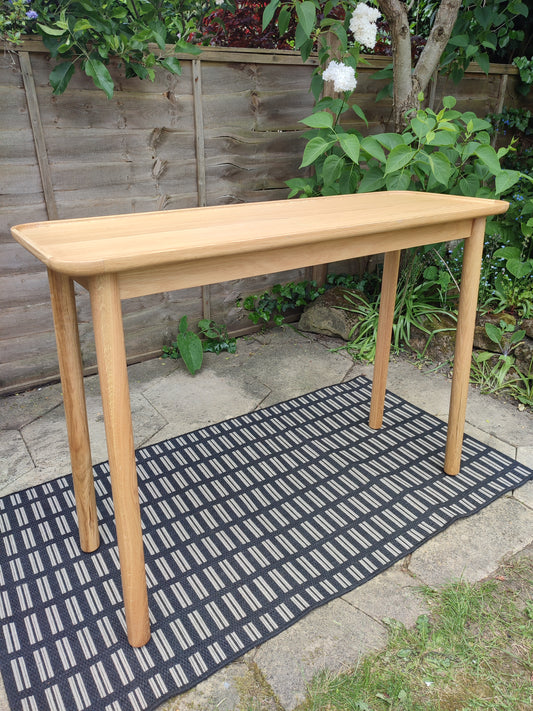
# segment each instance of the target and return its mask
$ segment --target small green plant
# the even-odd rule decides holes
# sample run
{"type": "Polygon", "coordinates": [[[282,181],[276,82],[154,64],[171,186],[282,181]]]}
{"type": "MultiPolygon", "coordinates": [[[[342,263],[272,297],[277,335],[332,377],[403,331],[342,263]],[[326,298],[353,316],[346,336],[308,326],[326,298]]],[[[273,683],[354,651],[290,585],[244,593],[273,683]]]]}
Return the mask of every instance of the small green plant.
{"type": "Polygon", "coordinates": [[[474,352],[471,371],[471,381],[479,385],[481,392],[495,394],[506,392],[524,404],[532,406],[533,402],[532,396],[533,384],[531,377],[531,363],[528,374],[521,372],[512,353],[525,336],[525,330],[516,328],[514,324],[501,320],[498,325],[490,323],[485,323],[485,331],[490,340],[497,345],[501,352],[498,356],[489,351],[474,352]]]}
{"type": "Polygon", "coordinates": [[[172,345],[163,347],[163,357],[176,359],[182,358],[189,372],[194,375],[202,366],[204,352],[212,352],[217,354],[223,352],[236,353],[236,339],[228,337],[227,326],[208,319],[201,319],[197,325],[200,335],[189,329],[187,316],[183,316],[180,320],[176,340],[172,345]]]}
{"type": "Polygon", "coordinates": [[[217,354],[223,352],[236,353],[236,338],[229,337],[226,324],[219,324],[212,320],[206,319],[201,319],[197,325],[202,338],[202,347],[204,352],[211,352],[217,354]]]}
{"type": "MultiPolygon", "coordinates": [[[[440,318],[445,317],[456,321],[456,311],[444,305],[449,297],[450,284],[454,279],[447,269],[442,269],[435,265],[427,265],[423,254],[411,250],[401,272],[396,299],[391,344],[393,351],[397,353],[405,347],[409,347],[413,328],[417,328],[428,336],[424,352],[434,335],[440,332],[452,330],[451,326],[440,326],[440,318]]],[[[345,293],[345,298],[350,305],[343,308],[356,314],[359,318],[353,332],[354,338],[341,348],[347,350],[358,360],[373,362],[375,357],[380,297],[368,298],[361,293],[345,293]]],[[[435,252],[435,248],[427,248],[426,255],[435,252]]]]}
{"type": "Polygon", "coordinates": [[[355,288],[362,282],[351,275],[339,274],[328,274],[325,286],[318,286],[315,280],[304,280],[300,282],[284,284],[277,284],[261,294],[248,296],[238,301],[237,305],[248,311],[248,316],[253,323],[257,324],[263,321],[267,323],[272,322],[276,325],[281,325],[284,321],[288,312],[307,305],[312,302],[328,289],[334,286],[345,286],[349,288],[355,288]]]}

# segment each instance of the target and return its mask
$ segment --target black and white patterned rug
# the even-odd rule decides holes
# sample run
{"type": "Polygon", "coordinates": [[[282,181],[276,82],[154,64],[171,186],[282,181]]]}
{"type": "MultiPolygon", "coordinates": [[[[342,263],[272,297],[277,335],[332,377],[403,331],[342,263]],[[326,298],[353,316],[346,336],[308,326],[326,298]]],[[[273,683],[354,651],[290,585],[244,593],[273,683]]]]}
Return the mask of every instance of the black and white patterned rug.
{"type": "Polygon", "coordinates": [[[366,378],[358,378],[139,450],[137,454],[153,638],[144,648],[132,649],[126,640],[107,462],[95,468],[102,545],[93,555],[80,553],[71,478],[67,476],[0,499],[0,666],[12,711],[141,711],[155,708],[166,698],[184,691],[236,658],[286,628],[313,609],[367,581],[461,517],[468,516],[533,477],[532,471],[469,437],[465,439],[461,474],[453,478],[442,474],[446,427],[442,422],[388,392],[383,429],[374,432],[367,425],[371,384],[366,378]]]}

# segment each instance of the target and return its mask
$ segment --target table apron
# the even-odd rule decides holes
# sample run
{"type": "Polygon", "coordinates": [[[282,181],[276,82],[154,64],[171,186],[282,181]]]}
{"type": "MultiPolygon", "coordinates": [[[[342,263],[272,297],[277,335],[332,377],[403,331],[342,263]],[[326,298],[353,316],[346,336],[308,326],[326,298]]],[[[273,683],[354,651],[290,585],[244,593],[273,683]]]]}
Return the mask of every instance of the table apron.
{"type": "MultiPolygon", "coordinates": [[[[175,262],[116,272],[120,297],[124,299],[206,285],[283,271],[395,251],[406,248],[469,238],[472,233],[473,219],[464,219],[445,223],[371,234],[367,235],[294,245],[281,248],[204,258],[200,256],[192,260],[175,262]]],[[[76,277],[76,281],[87,289],[91,277],[76,277]]]]}

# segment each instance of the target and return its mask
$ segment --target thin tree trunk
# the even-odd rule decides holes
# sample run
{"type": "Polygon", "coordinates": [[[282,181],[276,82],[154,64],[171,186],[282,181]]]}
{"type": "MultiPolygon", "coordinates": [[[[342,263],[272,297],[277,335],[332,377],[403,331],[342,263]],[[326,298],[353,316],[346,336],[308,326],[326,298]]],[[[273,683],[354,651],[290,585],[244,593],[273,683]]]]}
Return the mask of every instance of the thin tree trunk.
{"type": "Polygon", "coordinates": [[[442,0],[436,15],[434,23],[426,44],[413,71],[412,70],[411,45],[407,5],[399,0],[378,0],[378,4],[390,26],[393,55],[393,116],[396,131],[401,131],[406,125],[406,112],[419,107],[418,94],[426,90],[432,75],[438,67],[440,59],[452,32],[462,0],[442,0]]]}

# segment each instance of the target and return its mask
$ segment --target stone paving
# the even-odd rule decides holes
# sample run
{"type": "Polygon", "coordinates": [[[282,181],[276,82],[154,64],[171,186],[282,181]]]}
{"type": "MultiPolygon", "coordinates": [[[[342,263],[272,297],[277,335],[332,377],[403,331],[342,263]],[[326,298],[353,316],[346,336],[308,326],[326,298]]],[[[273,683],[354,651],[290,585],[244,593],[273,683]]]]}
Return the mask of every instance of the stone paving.
{"type": "MultiPolygon", "coordinates": [[[[161,705],[161,711],[232,711],[239,708],[243,696],[255,696],[255,708],[276,711],[292,711],[302,702],[313,675],[325,669],[336,672],[353,667],[362,654],[383,647],[388,633],[383,620],[391,617],[411,626],[426,609],[417,591],[420,585],[439,586],[452,579],[481,580],[495,570],[503,559],[520,552],[533,542],[533,481],[503,497],[478,514],[455,524],[417,550],[412,555],[357,589],[308,614],[305,618],[189,691],[161,705]]],[[[371,366],[354,363],[345,351],[331,351],[340,343],[323,337],[304,335],[287,326],[238,341],[238,354],[207,355],[203,369],[192,378],[180,362],[158,359],[129,367],[135,446],[142,446],[360,375],[372,376],[371,366]]],[[[0,399],[0,496],[69,473],[70,467],[60,384],[0,399]]],[[[467,412],[467,433],[533,468],[533,414],[471,390],[467,412]]],[[[436,416],[446,420],[451,382],[442,374],[419,370],[414,363],[399,359],[390,363],[388,389],[436,416]]],[[[94,464],[107,458],[97,376],[85,379],[94,464]]],[[[0,711],[10,710],[0,682],[0,711]]]]}

